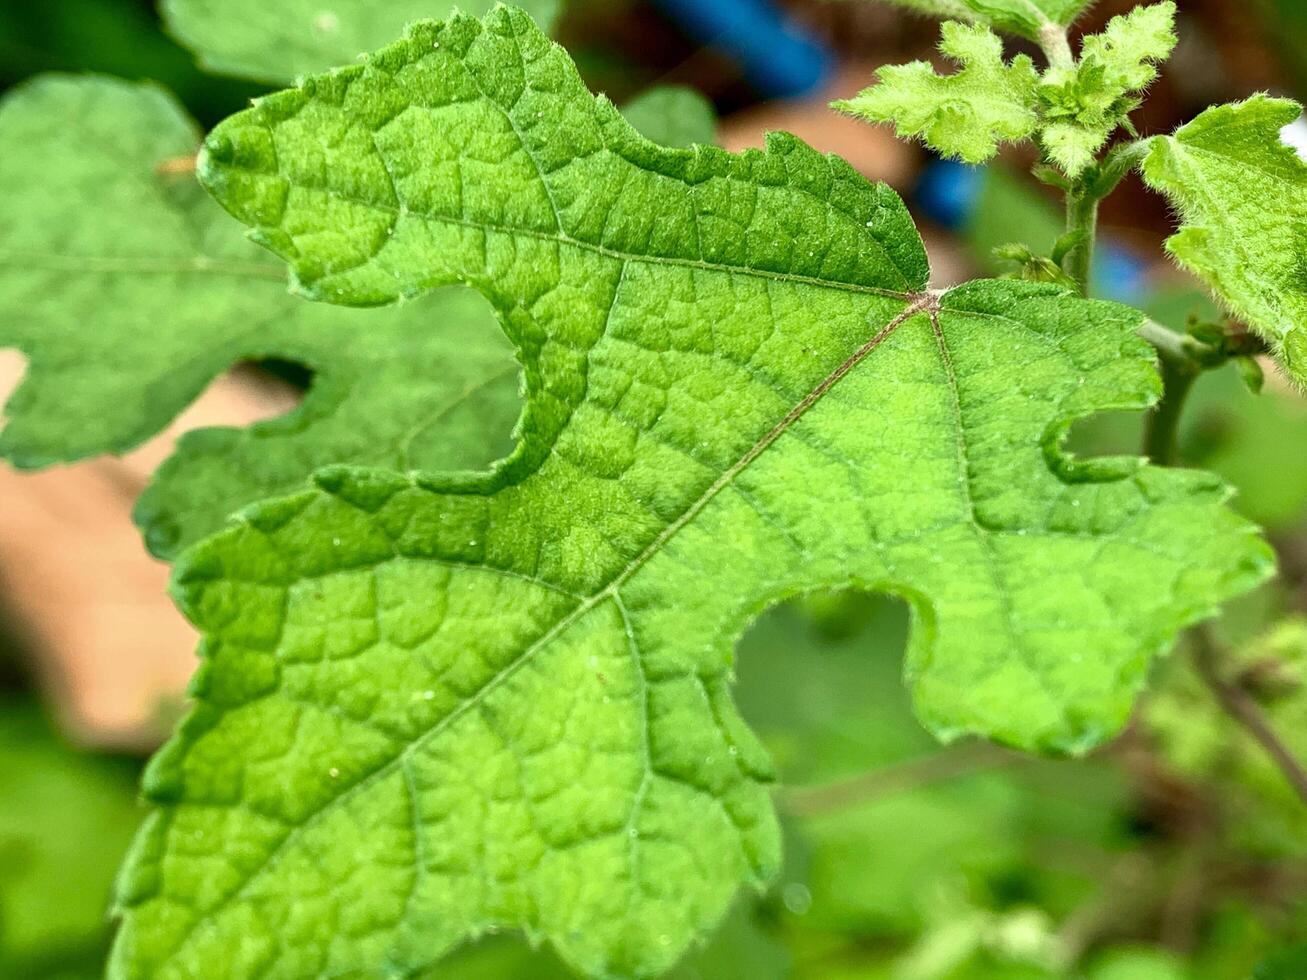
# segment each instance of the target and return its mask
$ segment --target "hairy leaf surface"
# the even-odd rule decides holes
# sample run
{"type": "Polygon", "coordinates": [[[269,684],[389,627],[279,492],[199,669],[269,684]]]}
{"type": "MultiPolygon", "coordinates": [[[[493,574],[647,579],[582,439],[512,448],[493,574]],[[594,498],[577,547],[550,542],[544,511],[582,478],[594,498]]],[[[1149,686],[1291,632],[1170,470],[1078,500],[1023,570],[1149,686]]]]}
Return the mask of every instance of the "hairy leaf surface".
{"type": "Polygon", "coordinates": [[[1037,75],[1030,57],[1019,54],[1010,65],[1004,63],[1001,39],[986,27],[947,22],[942,27],[941,53],[962,66],[955,74],[938,76],[930,63],[922,61],[883,67],[877,71],[878,83],[851,99],[836,102],[833,107],[873,122],[893,122],[900,138],[920,137],[927,145],[941,153],[971,163],[981,163],[997,154],[999,142],[1025,140],[1035,132],[1039,119],[1033,105],[1037,75]]]}
{"type": "Polygon", "coordinates": [[[113,965],[119,976],[184,977],[221,955],[234,973],[279,976],[413,971],[487,927],[522,927],[593,976],[658,974],[723,914],[740,881],[764,881],[777,866],[779,838],[767,788],[773,767],[730,700],[732,643],[761,608],[799,590],[849,584],[906,595],[916,616],[907,669],[921,718],[945,739],[977,731],[1017,745],[1076,751],[1100,742],[1124,721],[1150,661],[1182,627],[1267,575],[1270,556],[1251,528],[1224,508],[1225,488],[1206,475],[1150,469],[1136,459],[1072,460],[1058,449],[1071,420],[1093,411],[1149,404],[1159,385],[1134,312],[1021,282],[983,282],[940,296],[924,291],[928,270],[922,245],[898,196],[788,136],[772,136],[764,153],[661,149],[640,137],[607,101],[588,94],[567,57],[519,12],[500,8],[486,19],[422,25],[365,64],[309,80],[224,123],[208,138],[200,169],[207,187],[291,265],[303,291],[338,303],[381,304],[450,282],[469,282],[493,301],[523,363],[528,397],[518,449],[483,479],[414,479],[374,469],[338,468],[319,474],[318,489],[260,505],[178,564],[176,595],[206,636],[193,713],[151,766],[146,792],[161,805],[141,835],[121,896],[125,917],[113,965]]]}
{"type": "Polygon", "coordinates": [[[1156,137],[1143,169],[1145,180],[1174,203],[1183,219],[1179,232],[1167,241],[1168,250],[1185,267],[1201,278],[1221,301],[1272,345],[1298,384],[1307,384],[1307,280],[1304,275],[1307,239],[1307,166],[1280,137],[1280,130],[1298,117],[1302,109],[1292,101],[1258,96],[1244,102],[1209,109],[1169,137],[1156,137]]]}
{"type": "MultiPolygon", "coordinates": [[[[444,15],[456,8],[474,16],[488,12],[499,0],[438,0],[433,4],[432,0],[162,0],[161,12],[172,35],[197,54],[201,64],[210,70],[276,84],[292,84],[298,77],[348,63],[392,40],[409,24],[420,19],[444,15]]],[[[560,0],[520,0],[517,5],[532,15],[543,29],[549,30],[560,11],[560,0]]]]}
{"type": "Polygon", "coordinates": [[[243,358],[278,357],[305,364],[317,373],[303,405],[289,416],[245,429],[203,429],[187,434],[141,500],[136,514],[152,550],[165,557],[221,526],[229,513],[248,503],[301,487],[314,468],[331,463],[362,462],[400,469],[480,468],[512,448],[508,435],[519,410],[515,362],[486,302],[468,290],[446,290],[403,307],[382,311],[347,311],[309,303],[288,293],[283,265],[243,239],[241,227],[212,202],[189,173],[169,173],[168,161],[194,153],[200,138],[177,105],[158,89],[100,78],[43,77],[9,96],[0,107],[0,193],[20,205],[0,209],[0,346],[16,346],[31,358],[26,379],[8,404],[0,452],[17,466],[32,468],[130,448],[164,428],[212,379],[243,358]]]}

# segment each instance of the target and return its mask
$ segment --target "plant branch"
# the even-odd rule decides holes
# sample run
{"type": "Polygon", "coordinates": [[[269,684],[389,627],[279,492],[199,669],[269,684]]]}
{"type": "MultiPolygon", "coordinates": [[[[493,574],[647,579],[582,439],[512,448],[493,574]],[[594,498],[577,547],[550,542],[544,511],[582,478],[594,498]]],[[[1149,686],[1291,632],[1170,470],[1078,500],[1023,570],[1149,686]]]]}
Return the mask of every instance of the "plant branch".
{"type": "Polygon", "coordinates": [[[788,788],[783,797],[788,808],[796,814],[808,816],[820,814],[871,801],[887,796],[912,790],[972,773],[1006,766],[1021,761],[1023,757],[985,742],[974,742],[894,765],[881,767],[855,777],[826,784],[788,788]]]}
{"type": "Polygon", "coordinates": [[[1278,737],[1257,701],[1239,686],[1225,679],[1221,669],[1222,652],[1209,627],[1201,626],[1191,632],[1194,661],[1199,674],[1214,694],[1227,714],[1240,724],[1264,749],[1303,802],[1307,805],[1307,771],[1278,737]]]}

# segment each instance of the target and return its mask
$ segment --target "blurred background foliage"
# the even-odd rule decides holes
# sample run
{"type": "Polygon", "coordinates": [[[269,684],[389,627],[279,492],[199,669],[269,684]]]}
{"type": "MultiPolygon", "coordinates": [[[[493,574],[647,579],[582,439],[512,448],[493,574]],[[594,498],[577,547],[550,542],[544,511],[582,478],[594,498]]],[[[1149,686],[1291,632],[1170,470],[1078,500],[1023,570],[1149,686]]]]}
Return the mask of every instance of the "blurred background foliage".
{"type": "MultiPolygon", "coordinates": [[[[941,749],[915,723],[901,678],[907,607],[890,598],[851,594],[808,596],[765,614],[740,644],[738,692],[744,714],[763,735],[784,774],[777,798],[787,829],[787,866],[766,895],[744,896],[720,932],[676,970],[675,977],[822,980],[1211,980],[1307,978],[1307,918],[1307,811],[1256,745],[1222,713],[1181,652],[1160,667],[1154,688],[1123,737],[1084,761],[1037,760],[976,743],[941,749]]],[[[0,977],[13,979],[99,976],[108,935],[111,880],[141,813],[134,795],[141,759],[80,750],[60,731],[32,682],[35,657],[15,623],[0,620],[0,977]]],[[[657,82],[695,87],[715,104],[726,145],[755,141],[761,125],[783,125],[842,150],[823,98],[842,76],[861,86],[877,64],[927,55],[936,35],[932,23],[872,4],[794,0],[768,13],[791,28],[793,65],[777,67],[778,49],[751,50],[673,0],[570,0],[559,32],[593,86],[623,102],[657,82]]],[[[1238,490],[1236,506],[1266,527],[1282,556],[1283,577],[1228,613],[1219,630],[1237,656],[1237,683],[1260,703],[1292,749],[1307,759],[1307,404],[1273,376],[1258,395],[1229,367],[1202,378],[1181,437],[1182,462],[1219,471],[1238,490]]],[[[6,0],[0,20],[0,89],[45,70],[92,71],[156,80],[173,91],[205,126],[243,105],[260,87],[203,74],[163,30],[150,0],[6,0]]],[[[1019,153],[982,171],[961,168],[885,139],[859,146],[854,165],[895,185],[915,208],[942,277],[1013,272],[992,253],[1012,241],[1046,253],[1061,224],[1019,153]]],[[[1196,0],[1182,4],[1181,46],[1138,122],[1144,133],[1168,130],[1209,104],[1263,89],[1307,97],[1307,6],[1298,0],[1196,0]]],[[[1172,328],[1220,317],[1203,296],[1158,259],[1171,224],[1163,206],[1130,183],[1105,210],[1109,247],[1098,273],[1102,293],[1139,304],[1172,328]]],[[[489,936],[432,972],[433,977],[486,980],[567,977],[559,963],[516,938],[489,936]]],[[[1081,453],[1139,452],[1141,419],[1114,415],[1078,426],[1072,448],[1081,453]]],[[[663,115],[700,111],[673,101],[642,106],[652,128],[663,115]]],[[[1089,30],[1131,4],[1104,0],[1083,25],[1089,30]]]]}

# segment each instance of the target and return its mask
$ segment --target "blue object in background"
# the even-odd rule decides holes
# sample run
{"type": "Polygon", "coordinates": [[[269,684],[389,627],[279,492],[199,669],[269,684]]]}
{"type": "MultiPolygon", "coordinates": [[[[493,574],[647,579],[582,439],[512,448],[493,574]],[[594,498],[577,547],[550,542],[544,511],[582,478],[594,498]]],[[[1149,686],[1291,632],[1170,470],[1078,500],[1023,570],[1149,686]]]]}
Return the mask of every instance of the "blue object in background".
{"type": "MultiPolygon", "coordinates": [[[[985,168],[965,165],[956,161],[937,159],[930,162],[923,171],[914,190],[914,201],[919,213],[945,228],[954,231],[963,231],[971,220],[982,194],[987,174],[985,168]]],[[[1135,252],[1108,239],[1101,239],[1095,252],[1093,276],[1093,292],[1095,296],[1137,306],[1143,304],[1152,291],[1146,266],[1135,252]]]]}
{"type": "Polygon", "coordinates": [[[1138,307],[1145,305],[1153,290],[1146,266],[1134,251],[1104,239],[1095,252],[1093,266],[1093,293],[1102,297],[1138,307]]]}
{"type": "Polygon", "coordinates": [[[914,192],[915,203],[924,216],[950,230],[959,230],[967,224],[982,193],[985,171],[981,168],[949,160],[934,160],[922,171],[914,192]]]}
{"type": "Polygon", "coordinates": [[[769,98],[795,98],[819,90],[830,77],[835,57],[825,47],[790,24],[773,0],[655,0],[656,4],[677,21],[692,37],[705,46],[721,50],[739,64],[747,81],[760,94],[769,98]]]}

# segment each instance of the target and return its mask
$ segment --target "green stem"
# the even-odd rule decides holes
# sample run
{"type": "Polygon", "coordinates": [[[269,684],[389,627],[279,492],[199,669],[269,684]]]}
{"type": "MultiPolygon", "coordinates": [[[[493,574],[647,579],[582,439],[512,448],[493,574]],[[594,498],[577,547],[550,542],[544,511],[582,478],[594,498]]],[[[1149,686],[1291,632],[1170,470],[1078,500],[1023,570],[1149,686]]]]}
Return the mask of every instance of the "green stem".
{"type": "Polygon", "coordinates": [[[1139,166],[1151,148],[1151,141],[1137,140],[1116,146],[1102,162],[1094,167],[1067,191],[1066,199],[1067,221],[1067,233],[1077,235],[1078,241],[1068,252],[1063,263],[1063,270],[1077,285],[1083,295],[1089,295],[1100,202],[1114,191],[1127,174],[1139,166]]]}
{"type": "Polygon", "coordinates": [[[1064,261],[1064,271],[1076,284],[1082,295],[1089,296],[1100,198],[1081,183],[1067,193],[1067,232],[1079,236],[1079,240],[1068,252],[1064,261]]]}
{"type": "Polygon", "coordinates": [[[1161,348],[1160,366],[1164,387],[1163,397],[1148,416],[1145,433],[1145,453],[1154,464],[1161,466],[1174,466],[1178,453],[1178,431],[1186,401],[1201,370],[1192,363],[1180,360],[1161,348]]]}

